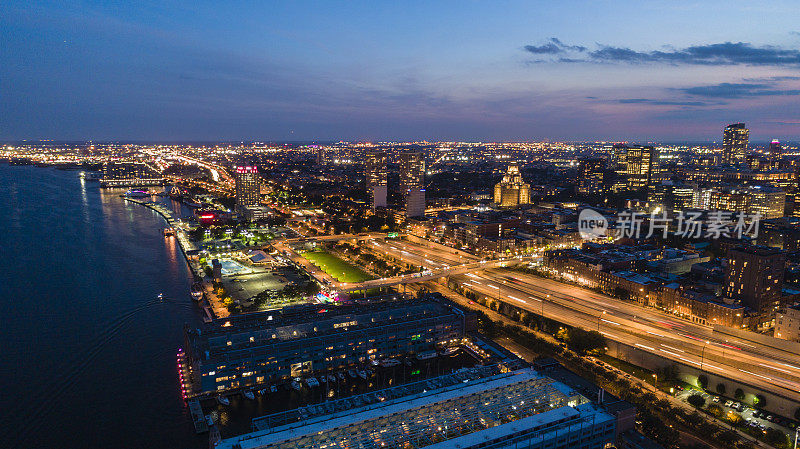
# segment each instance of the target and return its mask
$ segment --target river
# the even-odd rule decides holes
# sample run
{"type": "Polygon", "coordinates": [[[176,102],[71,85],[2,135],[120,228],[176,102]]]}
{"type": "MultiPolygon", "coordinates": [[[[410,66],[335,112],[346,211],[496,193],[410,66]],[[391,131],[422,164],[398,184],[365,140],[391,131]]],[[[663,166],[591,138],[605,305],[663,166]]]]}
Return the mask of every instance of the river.
{"type": "MultiPolygon", "coordinates": [[[[179,393],[176,366],[176,351],[183,343],[183,324],[198,325],[201,314],[190,298],[191,274],[176,242],[162,235],[165,221],[150,209],[122,200],[119,190],[102,190],[97,183],[82,180],[77,171],[0,164],[0,405],[0,446],[27,448],[207,448],[207,435],[196,436],[179,393]]],[[[181,205],[165,200],[180,212],[181,205]]]]}

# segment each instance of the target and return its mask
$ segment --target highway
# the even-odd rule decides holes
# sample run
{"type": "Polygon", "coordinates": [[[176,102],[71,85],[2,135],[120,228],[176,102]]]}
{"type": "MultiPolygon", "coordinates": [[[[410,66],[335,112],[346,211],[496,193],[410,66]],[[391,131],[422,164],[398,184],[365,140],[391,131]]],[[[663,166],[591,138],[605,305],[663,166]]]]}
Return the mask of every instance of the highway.
{"type": "Polygon", "coordinates": [[[687,365],[734,379],[791,397],[797,397],[800,390],[800,356],[775,349],[756,345],[728,337],[720,337],[712,332],[711,328],[675,318],[652,309],[648,309],[574,286],[506,270],[489,270],[481,274],[468,273],[450,278],[469,289],[490,297],[502,299],[531,312],[555,319],[566,324],[600,332],[608,338],[687,365]]]}
{"type": "Polygon", "coordinates": [[[800,355],[714,333],[711,327],[683,320],[657,310],[644,307],[571,285],[514,271],[487,268],[478,264],[465,265],[477,269],[475,273],[453,274],[448,268],[464,264],[464,257],[434,246],[429,247],[405,241],[372,241],[371,250],[396,257],[404,261],[446,274],[466,288],[493,298],[499,298],[536,314],[541,314],[567,324],[601,332],[608,339],[620,342],[680,363],[756,386],[788,397],[800,399],[800,355]]]}

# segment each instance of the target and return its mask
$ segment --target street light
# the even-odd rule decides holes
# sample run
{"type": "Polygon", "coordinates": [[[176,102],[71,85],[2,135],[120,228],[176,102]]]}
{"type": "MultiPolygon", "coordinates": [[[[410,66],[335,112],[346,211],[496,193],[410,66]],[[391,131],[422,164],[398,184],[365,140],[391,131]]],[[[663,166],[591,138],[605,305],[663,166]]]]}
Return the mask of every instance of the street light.
{"type": "Polygon", "coordinates": [[[704,352],[707,346],[710,342],[708,341],[707,340],[703,346],[703,348],[701,354],[701,364],[700,368],[701,372],[703,371],[704,359],[704,352]]]}

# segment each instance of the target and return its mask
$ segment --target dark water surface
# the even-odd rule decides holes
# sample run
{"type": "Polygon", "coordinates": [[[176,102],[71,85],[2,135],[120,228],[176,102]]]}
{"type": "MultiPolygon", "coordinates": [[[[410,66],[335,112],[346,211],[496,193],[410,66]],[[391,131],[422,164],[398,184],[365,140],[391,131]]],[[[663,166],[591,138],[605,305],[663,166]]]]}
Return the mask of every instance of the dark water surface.
{"type": "Polygon", "coordinates": [[[173,239],[165,239],[160,231],[166,225],[158,214],[142,206],[123,201],[120,190],[101,190],[98,184],[82,180],[77,172],[27,166],[0,166],[0,447],[39,448],[188,448],[207,447],[207,436],[196,436],[177,388],[176,351],[182,344],[182,324],[198,325],[200,313],[189,297],[191,274],[173,239]],[[163,292],[164,302],[157,298],[163,292]]]}

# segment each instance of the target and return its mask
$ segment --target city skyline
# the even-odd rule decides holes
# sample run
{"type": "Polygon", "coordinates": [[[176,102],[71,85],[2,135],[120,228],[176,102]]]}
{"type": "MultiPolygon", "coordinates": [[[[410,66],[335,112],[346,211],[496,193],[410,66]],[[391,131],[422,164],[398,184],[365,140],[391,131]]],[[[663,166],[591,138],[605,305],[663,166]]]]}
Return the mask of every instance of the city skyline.
{"type": "Polygon", "coordinates": [[[186,5],[167,6],[86,4],[76,8],[41,2],[34,5],[15,3],[4,6],[3,33],[11,48],[0,54],[6,84],[13,87],[0,103],[6,121],[0,129],[0,139],[113,140],[268,140],[272,141],[345,140],[423,140],[516,141],[543,140],[720,141],[720,123],[748,122],[752,141],[796,140],[800,75],[798,15],[792,2],[773,2],[769,8],[752,9],[746,2],[707,2],[702,5],[619,2],[612,5],[575,2],[545,7],[512,2],[500,6],[476,4],[462,10],[446,3],[397,7],[354,4],[346,6],[293,4],[258,8],[197,6],[188,14],[186,5]]]}

